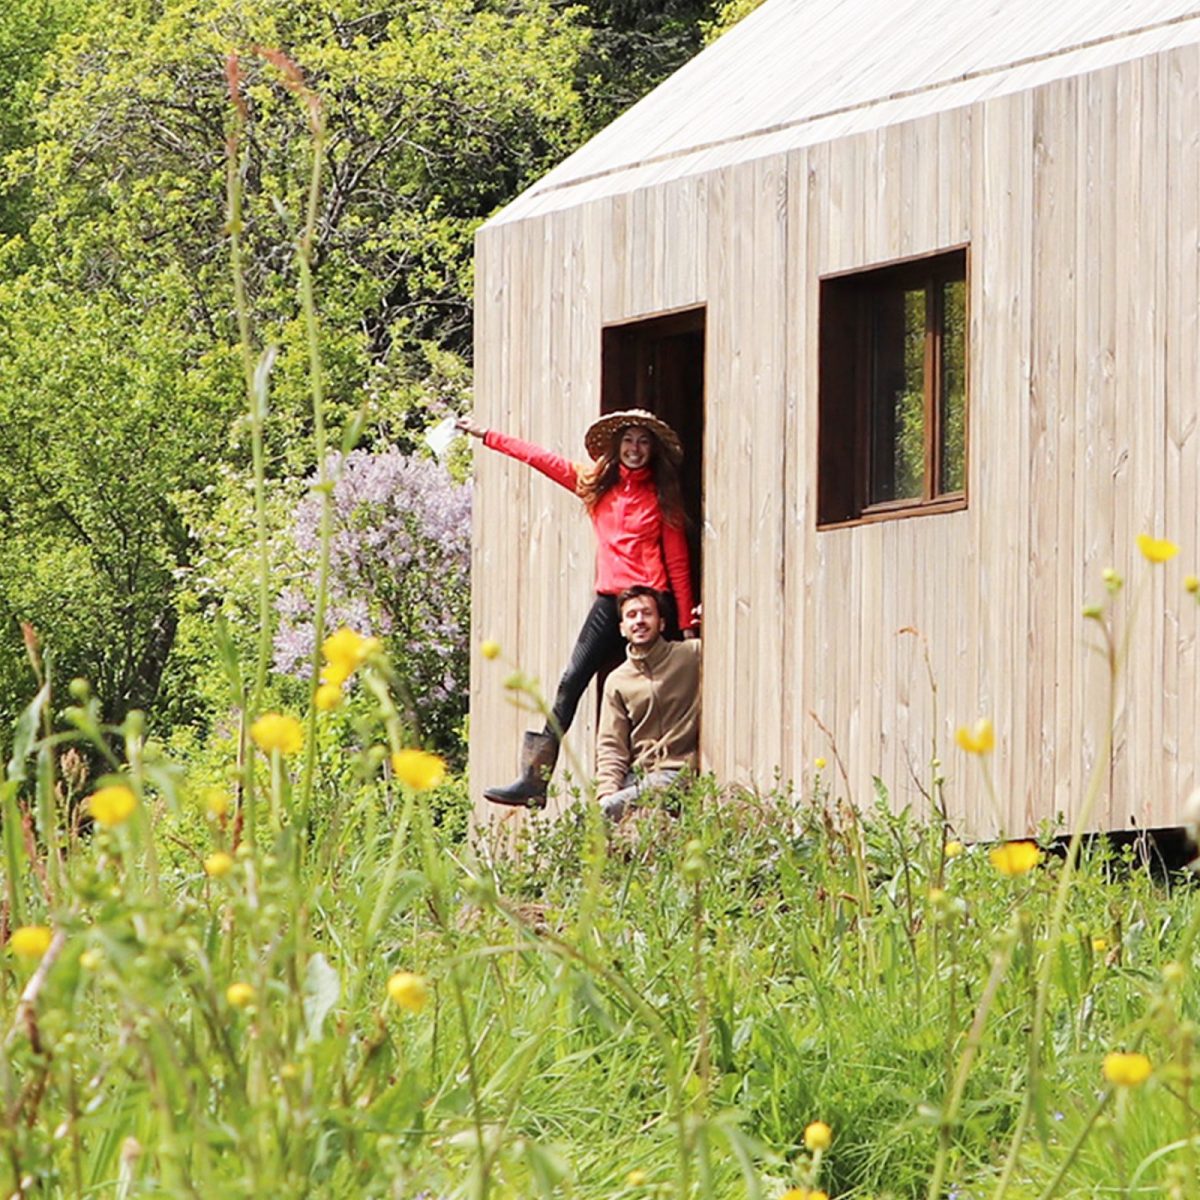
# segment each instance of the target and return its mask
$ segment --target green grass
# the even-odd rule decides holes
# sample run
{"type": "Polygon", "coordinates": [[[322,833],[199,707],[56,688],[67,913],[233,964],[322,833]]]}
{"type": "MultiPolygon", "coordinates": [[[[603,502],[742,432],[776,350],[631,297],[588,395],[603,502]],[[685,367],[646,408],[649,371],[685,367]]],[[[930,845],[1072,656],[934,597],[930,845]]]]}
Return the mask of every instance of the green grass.
{"type": "MultiPolygon", "coordinates": [[[[938,1146],[945,1097],[995,953],[1010,954],[949,1140],[947,1183],[960,1196],[989,1195],[1026,1088],[1031,995],[1062,862],[1051,856],[1025,877],[998,876],[979,847],[945,864],[945,897],[929,899],[941,837],[876,812],[863,823],[868,892],[860,894],[853,836],[824,820],[825,806],[695,789],[677,819],[650,812],[610,843],[585,804],[555,825],[535,822],[519,855],[494,860],[425,820],[431,800],[376,780],[323,816],[300,875],[293,831],[263,831],[229,877],[210,880],[198,863],[229,834],[181,795],[177,816],[151,798],[130,825],[71,839],[69,888],[47,909],[34,861],[24,875],[32,923],[48,923],[68,934],[36,1004],[36,1051],[24,1021],[7,1040],[0,1077],[10,1119],[0,1134],[0,1186],[10,1195],[27,1175],[44,1195],[109,1195],[124,1171],[128,1195],[535,1196],[773,1196],[813,1180],[802,1131],[815,1118],[834,1127],[818,1184],[832,1196],[924,1196],[938,1146]],[[391,1005],[384,984],[400,968],[428,976],[432,998],[418,1014],[391,1005]],[[252,983],[257,1003],[237,1010],[224,997],[232,981],[252,983]],[[144,839],[156,840],[159,902],[153,902],[144,839]]],[[[1162,1195],[1188,1156],[1173,1143],[1196,1135],[1188,1061],[1197,988],[1190,970],[1169,986],[1161,978],[1197,908],[1193,888],[1156,880],[1100,847],[1081,863],[1052,970],[1043,1077],[1032,1130],[1008,1193],[1036,1197],[1055,1174],[1094,1104],[1106,1051],[1139,1046],[1156,1066],[1151,1081],[1110,1103],[1063,1179],[1058,1195],[1162,1195]]],[[[5,955],[0,996],[9,1021],[31,964],[5,955]]]]}

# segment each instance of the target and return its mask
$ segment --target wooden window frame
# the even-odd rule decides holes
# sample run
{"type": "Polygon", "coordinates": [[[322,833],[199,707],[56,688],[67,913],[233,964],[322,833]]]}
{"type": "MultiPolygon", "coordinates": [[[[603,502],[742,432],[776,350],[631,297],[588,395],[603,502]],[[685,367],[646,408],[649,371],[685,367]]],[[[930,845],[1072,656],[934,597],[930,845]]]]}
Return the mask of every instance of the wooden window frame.
{"type": "Polygon", "coordinates": [[[823,277],[820,281],[820,319],[818,400],[817,525],[820,529],[961,510],[967,506],[970,401],[969,390],[970,259],[967,246],[957,246],[933,254],[823,277]],[[874,319],[880,294],[918,286],[924,290],[926,317],[924,373],[924,475],[921,496],[871,502],[873,421],[874,319]],[[968,300],[964,335],[963,490],[947,492],[940,491],[944,319],[941,284],[963,282],[968,300]]]}

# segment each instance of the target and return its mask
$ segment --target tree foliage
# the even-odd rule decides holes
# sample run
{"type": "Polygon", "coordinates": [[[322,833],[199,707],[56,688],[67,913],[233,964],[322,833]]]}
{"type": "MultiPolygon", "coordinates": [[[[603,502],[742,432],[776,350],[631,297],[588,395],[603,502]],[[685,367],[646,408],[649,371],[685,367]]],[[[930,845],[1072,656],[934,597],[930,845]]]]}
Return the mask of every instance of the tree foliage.
{"type": "MultiPolygon", "coordinates": [[[[269,470],[279,478],[309,470],[307,353],[297,315],[294,249],[309,151],[301,113],[254,46],[286,46],[327,107],[330,139],[315,269],[333,423],[372,401],[371,439],[410,447],[429,407],[460,407],[469,378],[471,243],[478,222],[579,140],[582,116],[572,73],[586,30],[535,0],[515,6],[443,0],[384,9],[351,3],[333,13],[315,0],[184,0],[161,7],[129,0],[87,10],[78,29],[59,38],[25,129],[3,164],[10,195],[22,194],[25,220],[0,250],[4,343],[0,348],[0,416],[16,436],[3,468],[5,549],[0,554],[0,604],[10,645],[18,646],[17,618],[33,619],[57,650],[62,670],[94,677],[114,716],[156,697],[178,627],[176,590],[188,580],[199,620],[215,599],[188,577],[198,551],[208,554],[204,498],[234,487],[247,457],[223,202],[228,113],[224,57],[240,48],[251,114],[246,176],[248,277],[257,331],[280,348],[273,386],[269,470]]],[[[0,703],[16,704],[26,684],[19,671],[0,682],[0,703]]]]}
{"type": "Polygon", "coordinates": [[[10,451],[0,468],[0,620],[0,710],[11,713],[29,687],[20,665],[18,620],[32,620],[55,650],[60,672],[93,676],[114,720],[130,707],[161,702],[165,678],[176,715],[188,714],[187,689],[171,682],[171,657],[190,620],[203,627],[222,600],[208,582],[237,572],[218,561],[241,553],[224,518],[244,484],[248,451],[224,205],[228,104],[225,57],[238,53],[250,114],[245,165],[247,277],[257,339],[278,346],[268,427],[267,468],[273,480],[302,480],[312,469],[306,347],[296,296],[295,252],[311,149],[302,112],[258,47],[281,47],[300,65],[326,109],[329,138],[314,265],[333,435],[351,415],[367,410],[366,446],[413,452],[429,420],[467,406],[470,384],[472,241],[479,223],[697,49],[712,0],[591,0],[409,0],[405,4],[296,0],[12,0],[0,15],[0,416],[10,434],[10,451]]]}

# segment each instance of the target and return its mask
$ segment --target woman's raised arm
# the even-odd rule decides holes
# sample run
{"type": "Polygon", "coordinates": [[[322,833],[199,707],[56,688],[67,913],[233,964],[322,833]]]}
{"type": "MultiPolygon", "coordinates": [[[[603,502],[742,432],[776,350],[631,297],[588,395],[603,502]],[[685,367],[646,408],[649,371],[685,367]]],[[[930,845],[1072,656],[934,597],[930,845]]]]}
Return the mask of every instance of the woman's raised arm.
{"type": "Polygon", "coordinates": [[[461,417],[456,420],[455,427],[461,432],[483,439],[485,446],[531,466],[555,482],[573,492],[577,489],[578,467],[569,460],[526,441],[484,427],[470,417],[461,417]]]}

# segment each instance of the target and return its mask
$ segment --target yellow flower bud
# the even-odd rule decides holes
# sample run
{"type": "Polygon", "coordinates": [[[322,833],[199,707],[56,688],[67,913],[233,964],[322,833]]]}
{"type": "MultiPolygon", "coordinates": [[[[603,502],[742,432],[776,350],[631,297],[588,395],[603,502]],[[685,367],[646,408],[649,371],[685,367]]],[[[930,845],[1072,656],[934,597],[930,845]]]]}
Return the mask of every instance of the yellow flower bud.
{"type": "Polygon", "coordinates": [[[402,971],[392,974],[387,983],[387,992],[392,1001],[403,1010],[413,1013],[419,1013],[424,1007],[428,998],[427,982],[423,976],[411,972],[402,971]]]}
{"type": "Polygon", "coordinates": [[[18,957],[31,960],[42,958],[50,946],[53,934],[48,926],[37,925],[18,927],[12,931],[9,941],[10,950],[18,957]]]}
{"type": "Polygon", "coordinates": [[[1184,586],[1186,593],[1194,595],[1200,591],[1200,577],[1190,574],[1184,578],[1184,586]]]}
{"type": "Polygon", "coordinates": [[[256,989],[249,983],[238,981],[229,985],[226,991],[226,1000],[233,1008],[244,1008],[254,1002],[256,998],[256,989]]]}
{"type": "Polygon", "coordinates": [[[633,1187],[640,1187],[645,1185],[647,1181],[647,1175],[645,1171],[640,1169],[634,1169],[629,1172],[625,1180],[626,1186],[633,1187]]]}
{"type": "Polygon", "coordinates": [[[977,755],[984,755],[988,753],[994,748],[995,738],[992,722],[987,718],[980,718],[972,728],[962,727],[958,728],[955,736],[957,744],[966,752],[977,755]]]}
{"type": "Polygon", "coordinates": [[[213,788],[205,795],[205,809],[208,815],[217,819],[221,818],[228,812],[230,804],[228,794],[221,789],[213,788]]]}
{"type": "Polygon", "coordinates": [[[957,840],[950,840],[945,844],[944,853],[947,860],[956,858],[962,855],[964,851],[964,847],[962,842],[957,840]]]}
{"type": "Polygon", "coordinates": [[[823,757],[819,756],[815,758],[814,763],[815,768],[819,771],[824,770],[827,765],[827,760],[823,757]]]}
{"type": "Polygon", "coordinates": [[[101,951],[95,948],[91,948],[84,951],[80,956],[79,961],[81,968],[87,971],[95,971],[103,964],[103,955],[101,951]]]}
{"type": "Polygon", "coordinates": [[[204,859],[204,869],[206,874],[213,878],[223,878],[231,872],[234,866],[234,859],[226,851],[216,851],[204,859]]]}
{"type": "Polygon", "coordinates": [[[1166,539],[1155,538],[1147,534],[1143,533],[1137,535],[1136,541],[1139,549],[1145,558],[1152,563],[1164,563],[1175,557],[1179,550],[1179,545],[1166,539]]]}
{"type": "Polygon", "coordinates": [[[326,682],[336,686],[344,682],[378,650],[380,645],[378,639],[361,635],[349,627],[343,627],[325,639],[322,645],[322,652],[327,664],[324,676],[326,682]]]}
{"type": "Polygon", "coordinates": [[[392,754],[391,761],[393,772],[398,780],[415,791],[425,791],[437,786],[444,780],[446,772],[444,761],[437,755],[416,748],[408,748],[392,754]]]}
{"type": "Polygon", "coordinates": [[[994,847],[989,851],[989,859],[994,868],[1002,875],[1013,876],[1024,874],[1033,869],[1040,862],[1041,852],[1035,843],[1028,841],[1017,841],[1002,844],[994,847]]]}
{"type": "Polygon", "coordinates": [[[827,1150],[831,1144],[832,1134],[830,1126],[824,1122],[819,1120],[810,1123],[804,1130],[804,1139],[806,1148],[811,1152],[827,1150]]]}
{"type": "Polygon", "coordinates": [[[323,683],[316,689],[314,700],[316,707],[321,711],[330,711],[336,709],[342,703],[343,695],[341,687],[333,683],[323,683]]]}
{"type": "Polygon", "coordinates": [[[251,737],[260,750],[268,754],[277,751],[285,755],[297,753],[304,745],[304,733],[302,725],[295,717],[273,713],[266,713],[255,721],[250,728],[251,737]]]}
{"type": "Polygon", "coordinates": [[[1102,1068],[1104,1078],[1114,1086],[1131,1088],[1138,1086],[1145,1082],[1152,1073],[1152,1064],[1146,1055],[1135,1052],[1111,1052],[1104,1057],[1102,1068]]]}
{"type": "Polygon", "coordinates": [[[136,809],[138,802],[135,793],[127,786],[118,784],[100,788],[87,799],[88,808],[95,822],[105,827],[115,827],[127,821],[136,809]]]}
{"type": "Polygon", "coordinates": [[[496,659],[501,653],[501,647],[497,641],[489,639],[481,642],[480,647],[480,653],[485,659],[492,660],[496,659]]]}

